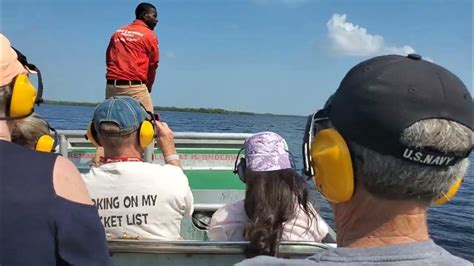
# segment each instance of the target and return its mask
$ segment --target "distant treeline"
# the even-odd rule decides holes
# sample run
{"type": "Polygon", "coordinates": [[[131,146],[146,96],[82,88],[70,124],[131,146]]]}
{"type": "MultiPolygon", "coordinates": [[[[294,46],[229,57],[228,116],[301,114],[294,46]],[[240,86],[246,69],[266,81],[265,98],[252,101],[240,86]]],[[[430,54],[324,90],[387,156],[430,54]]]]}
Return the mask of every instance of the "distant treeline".
{"type": "MultiPolygon", "coordinates": [[[[207,113],[230,114],[238,114],[253,115],[256,114],[251,112],[231,111],[227,110],[218,108],[185,108],[173,107],[159,106],[155,106],[153,110],[162,111],[169,111],[190,112],[207,113]]],[[[44,104],[58,105],[81,106],[86,106],[93,107],[98,106],[99,102],[94,103],[92,102],[81,102],[69,101],[49,100],[44,100],[44,104]]]]}

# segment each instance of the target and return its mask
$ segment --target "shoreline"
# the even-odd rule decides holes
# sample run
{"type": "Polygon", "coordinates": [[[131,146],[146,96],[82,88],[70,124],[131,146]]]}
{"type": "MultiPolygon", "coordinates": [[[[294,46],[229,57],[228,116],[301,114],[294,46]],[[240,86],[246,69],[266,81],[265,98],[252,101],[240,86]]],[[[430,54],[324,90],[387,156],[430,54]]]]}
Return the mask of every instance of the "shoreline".
{"type": "MultiPolygon", "coordinates": [[[[154,106],[154,110],[159,111],[166,111],[183,112],[206,113],[221,114],[244,115],[265,115],[278,116],[299,117],[303,117],[299,115],[271,114],[273,113],[259,113],[239,111],[235,111],[227,110],[219,108],[190,108],[186,107],[164,106],[154,106]]],[[[72,101],[54,100],[50,100],[44,99],[42,104],[57,105],[70,106],[78,106],[93,107],[97,106],[100,102],[86,102],[72,101]]]]}

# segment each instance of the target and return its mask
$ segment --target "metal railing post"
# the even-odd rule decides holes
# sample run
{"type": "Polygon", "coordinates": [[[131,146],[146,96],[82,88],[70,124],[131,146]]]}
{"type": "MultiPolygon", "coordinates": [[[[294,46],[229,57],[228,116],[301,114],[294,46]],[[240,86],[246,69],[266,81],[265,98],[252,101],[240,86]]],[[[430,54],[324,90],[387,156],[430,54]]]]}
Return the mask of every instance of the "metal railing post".
{"type": "Polygon", "coordinates": [[[63,157],[67,158],[68,156],[68,141],[65,135],[63,134],[61,134],[60,137],[60,153],[63,157]]]}
{"type": "Polygon", "coordinates": [[[154,146],[154,141],[144,149],[144,161],[146,162],[150,162],[150,164],[153,160],[154,146]]]}

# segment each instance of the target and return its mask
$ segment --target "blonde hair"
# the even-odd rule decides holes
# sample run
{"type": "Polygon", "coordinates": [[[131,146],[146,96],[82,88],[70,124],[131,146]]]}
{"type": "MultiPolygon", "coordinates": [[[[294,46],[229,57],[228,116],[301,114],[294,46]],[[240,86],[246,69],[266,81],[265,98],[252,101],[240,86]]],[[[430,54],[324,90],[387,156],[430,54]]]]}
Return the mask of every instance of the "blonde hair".
{"type": "Polygon", "coordinates": [[[34,113],[26,118],[15,120],[14,126],[12,134],[12,142],[16,143],[23,146],[33,149],[35,149],[38,140],[41,136],[46,135],[50,135],[50,131],[49,128],[48,123],[44,120],[37,114],[34,113]]]}
{"type": "Polygon", "coordinates": [[[0,87],[0,115],[4,116],[5,115],[6,105],[6,100],[9,95],[9,85],[5,85],[5,86],[0,87]]]}

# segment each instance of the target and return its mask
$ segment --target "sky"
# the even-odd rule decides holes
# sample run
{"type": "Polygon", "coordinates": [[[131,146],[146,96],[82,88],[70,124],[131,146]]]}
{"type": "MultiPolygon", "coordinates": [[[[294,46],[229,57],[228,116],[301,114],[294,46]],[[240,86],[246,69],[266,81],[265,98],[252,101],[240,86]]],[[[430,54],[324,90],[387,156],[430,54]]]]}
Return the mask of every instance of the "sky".
{"type": "MultiPolygon", "coordinates": [[[[155,30],[160,42],[160,63],[152,95],[154,105],[203,108],[221,108],[229,110],[280,114],[307,115],[322,107],[327,98],[333,93],[348,70],[359,62],[378,55],[393,53],[405,55],[414,52],[421,54],[424,58],[447,68],[460,77],[472,93],[473,65],[473,0],[396,0],[392,1],[308,0],[151,0],[158,10],[159,22],[155,30]]],[[[54,100],[99,102],[105,96],[105,52],[111,35],[116,29],[133,21],[135,8],[139,1],[110,0],[36,0],[1,0],[1,32],[36,65],[42,70],[45,89],[43,98],[54,100]]]]}

